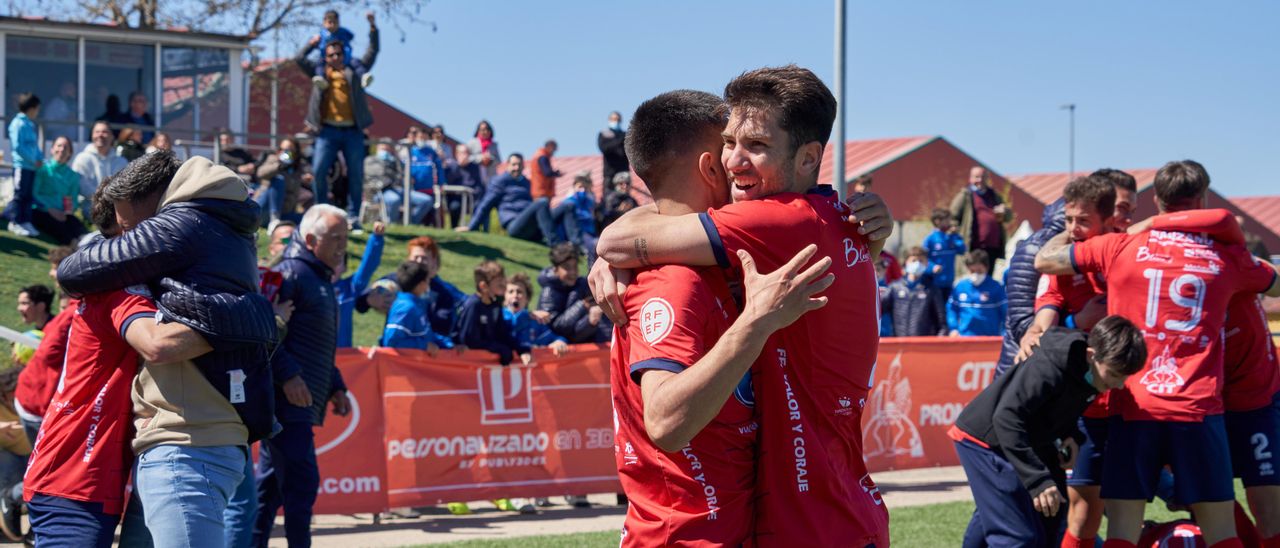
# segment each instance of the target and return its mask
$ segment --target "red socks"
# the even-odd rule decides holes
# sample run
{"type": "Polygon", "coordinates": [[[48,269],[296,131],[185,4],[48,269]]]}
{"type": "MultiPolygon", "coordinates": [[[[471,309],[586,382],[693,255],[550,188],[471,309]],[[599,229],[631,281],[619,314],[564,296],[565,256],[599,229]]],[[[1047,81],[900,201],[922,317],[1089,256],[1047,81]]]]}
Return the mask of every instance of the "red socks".
{"type": "Polygon", "coordinates": [[[1080,539],[1073,536],[1070,532],[1066,532],[1061,544],[1061,548],[1093,548],[1095,545],[1095,538],[1080,539]]]}
{"type": "Polygon", "coordinates": [[[1237,538],[1232,538],[1221,541],[1209,547],[1211,548],[1243,548],[1246,546],[1241,542],[1240,538],[1236,537],[1237,538]]]}
{"type": "Polygon", "coordinates": [[[1137,548],[1134,543],[1119,539],[1107,539],[1104,543],[1103,548],[1137,548]]]}

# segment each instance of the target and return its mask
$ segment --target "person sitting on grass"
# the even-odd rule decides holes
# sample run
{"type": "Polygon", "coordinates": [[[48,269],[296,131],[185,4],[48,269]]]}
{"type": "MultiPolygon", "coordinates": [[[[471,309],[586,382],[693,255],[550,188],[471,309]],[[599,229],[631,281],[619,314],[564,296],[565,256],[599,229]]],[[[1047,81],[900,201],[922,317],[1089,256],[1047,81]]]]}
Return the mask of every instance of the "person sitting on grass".
{"type": "Polygon", "coordinates": [[[429,269],[424,265],[416,262],[406,261],[396,269],[396,283],[401,288],[389,310],[380,346],[391,348],[409,348],[427,351],[431,356],[435,356],[440,348],[453,348],[453,341],[446,336],[433,331],[427,317],[428,304],[424,296],[428,293],[429,281],[429,269]]]}
{"type": "Polygon", "coordinates": [[[1122,387],[1127,377],[1143,369],[1148,354],[1141,330],[1121,316],[1110,316],[1099,322],[1089,334],[1052,326],[1040,340],[1040,345],[1024,364],[997,378],[965,407],[949,432],[975,498],[976,507],[965,533],[964,546],[1044,546],[1058,534],[1065,504],[1065,469],[1073,467],[1082,435],[1077,426],[1077,420],[1093,400],[1110,389],[1122,387]]]}
{"type": "Polygon", "coordinates": [[[598,234],[594,214],[596,207],[594,197],[591,191],[592,181],[589,172],[583,172],[574,177],[573,192],[562,201],[553,211],[553,218],[564,231],[567,240],[579,246],[587,255],[589,264],[594,263],[596,245],[598,241],[598,234]]]}
{"type": "Polygon", "coordinates": [[[568,343],[564,338],[554,333],[547,325],[551,315],[544,311],[528,311],[528,305],[532,291],[532,282],[526,273],[516,273],[507,282],[505,297],[504,319],[510,323],[514,335],[517,341],[532,347],[549,347],[558,357],[569,353],[568,343]]]}
{"type": "Polygon", "coordinates": [[[539,309],[550,314],[551,330],[573,344],[608,341],[612,333],[612,324],[606,319],[592,296],[585,277],[578,276],[580,256],[577,246],[569,242],[564,242],[553,247],[548,254],[551,264],[540,273],[538,280],[543,289],[539,304],[539,309]]]}

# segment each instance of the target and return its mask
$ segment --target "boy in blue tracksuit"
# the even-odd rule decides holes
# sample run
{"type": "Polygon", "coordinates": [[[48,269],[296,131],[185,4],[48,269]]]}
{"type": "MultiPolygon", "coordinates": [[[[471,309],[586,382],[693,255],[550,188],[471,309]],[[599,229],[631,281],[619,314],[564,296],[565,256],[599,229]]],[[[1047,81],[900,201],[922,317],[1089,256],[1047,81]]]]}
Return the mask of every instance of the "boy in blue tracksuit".
{"type": "Polygon", "coordinates": [[[965,265],[969,272],[968,276],[955,285],[947,306],[947,321],[951,336],[999,336],[1003,334],[1005,319],[1007,312],[1007,300],[1004,287],[988,275],[987,266],[987,253],[980,249],[969,252],[965,257],[965,265]]]}
{"type": "Polygon", "coordinates": [[[43,163],[43,154],[39,145],[36,125],[32,119],[38,116],[41,102],[35,94],[23,93],[18,96],[17,107],[19,111],[8,127],[8,136],[12,152],[12,162],[14,166],[14,197],[4,211],[4,216],[9,220],[9,230],[16,235],[27,237],[37,237],[39,233],[30,222],[35,201],[33,195],[36,173],[43,163]]]}
{"type": "Polygon", "coordinates": [[[954,230],[954,220],[948,210],[942,209],[935,209],[932,214],[931,219],[935,229],[923,240],[923,248],[928,252],[928,267],[932,275],[934,284],[941,292],[944,300],[949,298],[955,279],[955,264],[957,257],[965,253],[966,245],[963,237],[954,230]]]}
{"type": "Polygon", "coordinates": [[[337,295],[339,311],[337,343],[338,348],[353,347],[353,315],[356,308],[357,296],[362,295],[369,284],[372,276],[379,266],[384,245],[384,237],[385,227],[380,221],[373,225],[373,233],[368,241],[359,266],[353,276],[342,278],[334,283],[334,288],[337,295]]]}
{"type": "Polygon", "coordinates": [[[513,334],[518,342],[533,347],[550,347],[558,357],[568,353],[568,341],[554,333],[547,324],[550,319],[550,314],[543,311],[530,312],[527,307],[532,291],[532,282],[526,273],[516,273],[507,281],[505,299],[504,318],[511,326],[513,334]]]}
{"type": "Polygon", "coordinates": [[[504,319],[502,302],[506,288],[505,274],[501,265],[494,260],[486,260],[479,264],[474,271],[476,293],[467,298],[458,317],[458,343],[465,345],[469,348],[486,350],[495,354],[501,365],[505,366],[511,363],[515,354],[519,355],[521,362],[527,365],[532,361],[531,347],[516,340],[509,323],[504,319]]]}
{"type": "Polygon", "coordinates": [[[564,199],[553,211],[553,218],[565,233],[566,239],[586,251],[589,265],[594,263],[596,257],[595,250],[598,239],[598,233],[595,223],[595,202],[591,190],[592,182],[589,173],[576,176],[573,183],[574,192],[564,199]]]}
{"type": "Polygon", "coordinates": [[[396,273],[397,282],[401,289],[391,307],[381,342],[382,346],[392,348],[411,348],[423,350],[433,353],[442,348],[453,348],[453,341],[447,337],[433,331],[427,319],[428,301],[423,297],[428,293],[429,272],[426,266],[419,263],[406,261],[399,266],[396,273]]]}

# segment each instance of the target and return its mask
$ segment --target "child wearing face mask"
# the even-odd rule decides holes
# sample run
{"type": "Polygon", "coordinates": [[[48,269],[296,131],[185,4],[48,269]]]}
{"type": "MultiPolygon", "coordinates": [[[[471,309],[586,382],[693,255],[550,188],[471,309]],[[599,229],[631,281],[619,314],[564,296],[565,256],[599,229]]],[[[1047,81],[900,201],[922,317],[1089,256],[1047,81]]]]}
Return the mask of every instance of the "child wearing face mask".
{"type": "Polygon", "coordinates": [[[908,249],[903,277],[887,284],[887,290],[881,292],[881,310],[890,316],[894,336],[936,336],[945,335],[947,331],[945,301],[935,284],[933,276],[928,267],[928,253],[921,247],[917,246],[908,249]]]}
{"type": "Polygon", "coordinates": [[[594,264],[598,232],[594,215],[596,207],[594,197],[591,191],[592,181],[589,171],[584,171],[575,176],[572,193],[553,209],[553,218],[560,230],[564,232],[565,240],[572,242],[587,253],[588,265],[594,264]]]}
{"type": "Polygon", "coordinates": [[[947,321],[951,336],[1002,336],[1004,329],[1005,319],[1007,312],[1007,300],[1004,288],[1001,284],[990,277],[987,265],[988,255],[984,250],[979,249],[966,253],[964,263],[969,272],[967,276],[959,281],[953,289],[947,305],[947,321]]]}

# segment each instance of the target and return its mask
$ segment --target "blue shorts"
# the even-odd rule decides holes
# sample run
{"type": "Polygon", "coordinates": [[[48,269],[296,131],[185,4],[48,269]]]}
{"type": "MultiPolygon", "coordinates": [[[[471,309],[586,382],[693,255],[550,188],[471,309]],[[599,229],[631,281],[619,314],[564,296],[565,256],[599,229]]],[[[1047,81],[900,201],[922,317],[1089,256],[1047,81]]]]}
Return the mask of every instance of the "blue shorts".
{"type": "Polygon", "coordinates": [[[1280,402],[1273,400],[1272,404],[1256,410],[1240,412],[1227,412],[1224,416],[1231,456],[1232,468],[1245,487],[1280,485],[1280,447],[1276,447],[1275,443],[1280,443],[1280,402]]]}
{"type": "Polygon", "coordinates": [[[1222,415],[1205,416],[1203,422],[1127,421],[1119,417],[1112,417],[1107,450],[1109,455],[1104,464],[1102,495],[1103,499],[1150,500],[1155,495],[1161,470],[1167,464],[1176,478],[1173,496],[1175,504],[1234,501],[1234,488],[1226,430],[1222,415]]]}
{"type": "Polygon", "coordinates": [[[1104,466],[1104,454],[1106,450],[1110,418],[1093,418],[1081,417],[1078,421],[1078,427],[1085,435],[1085,440],[1079,447],[1079,454],[1067,480],[1067,486],[1101,486],[1104,466]]]}
{"type": "Polygon", "coordinates": [[[116,527],[120,520],[120,515],[107,514],[103,512],[103,504],[71,500],[64,498],[37,494],[27,503],[31,528],[38,546],[52,548],[78,548],[89,547],[110,548],[113,544],[116,527]]]}

